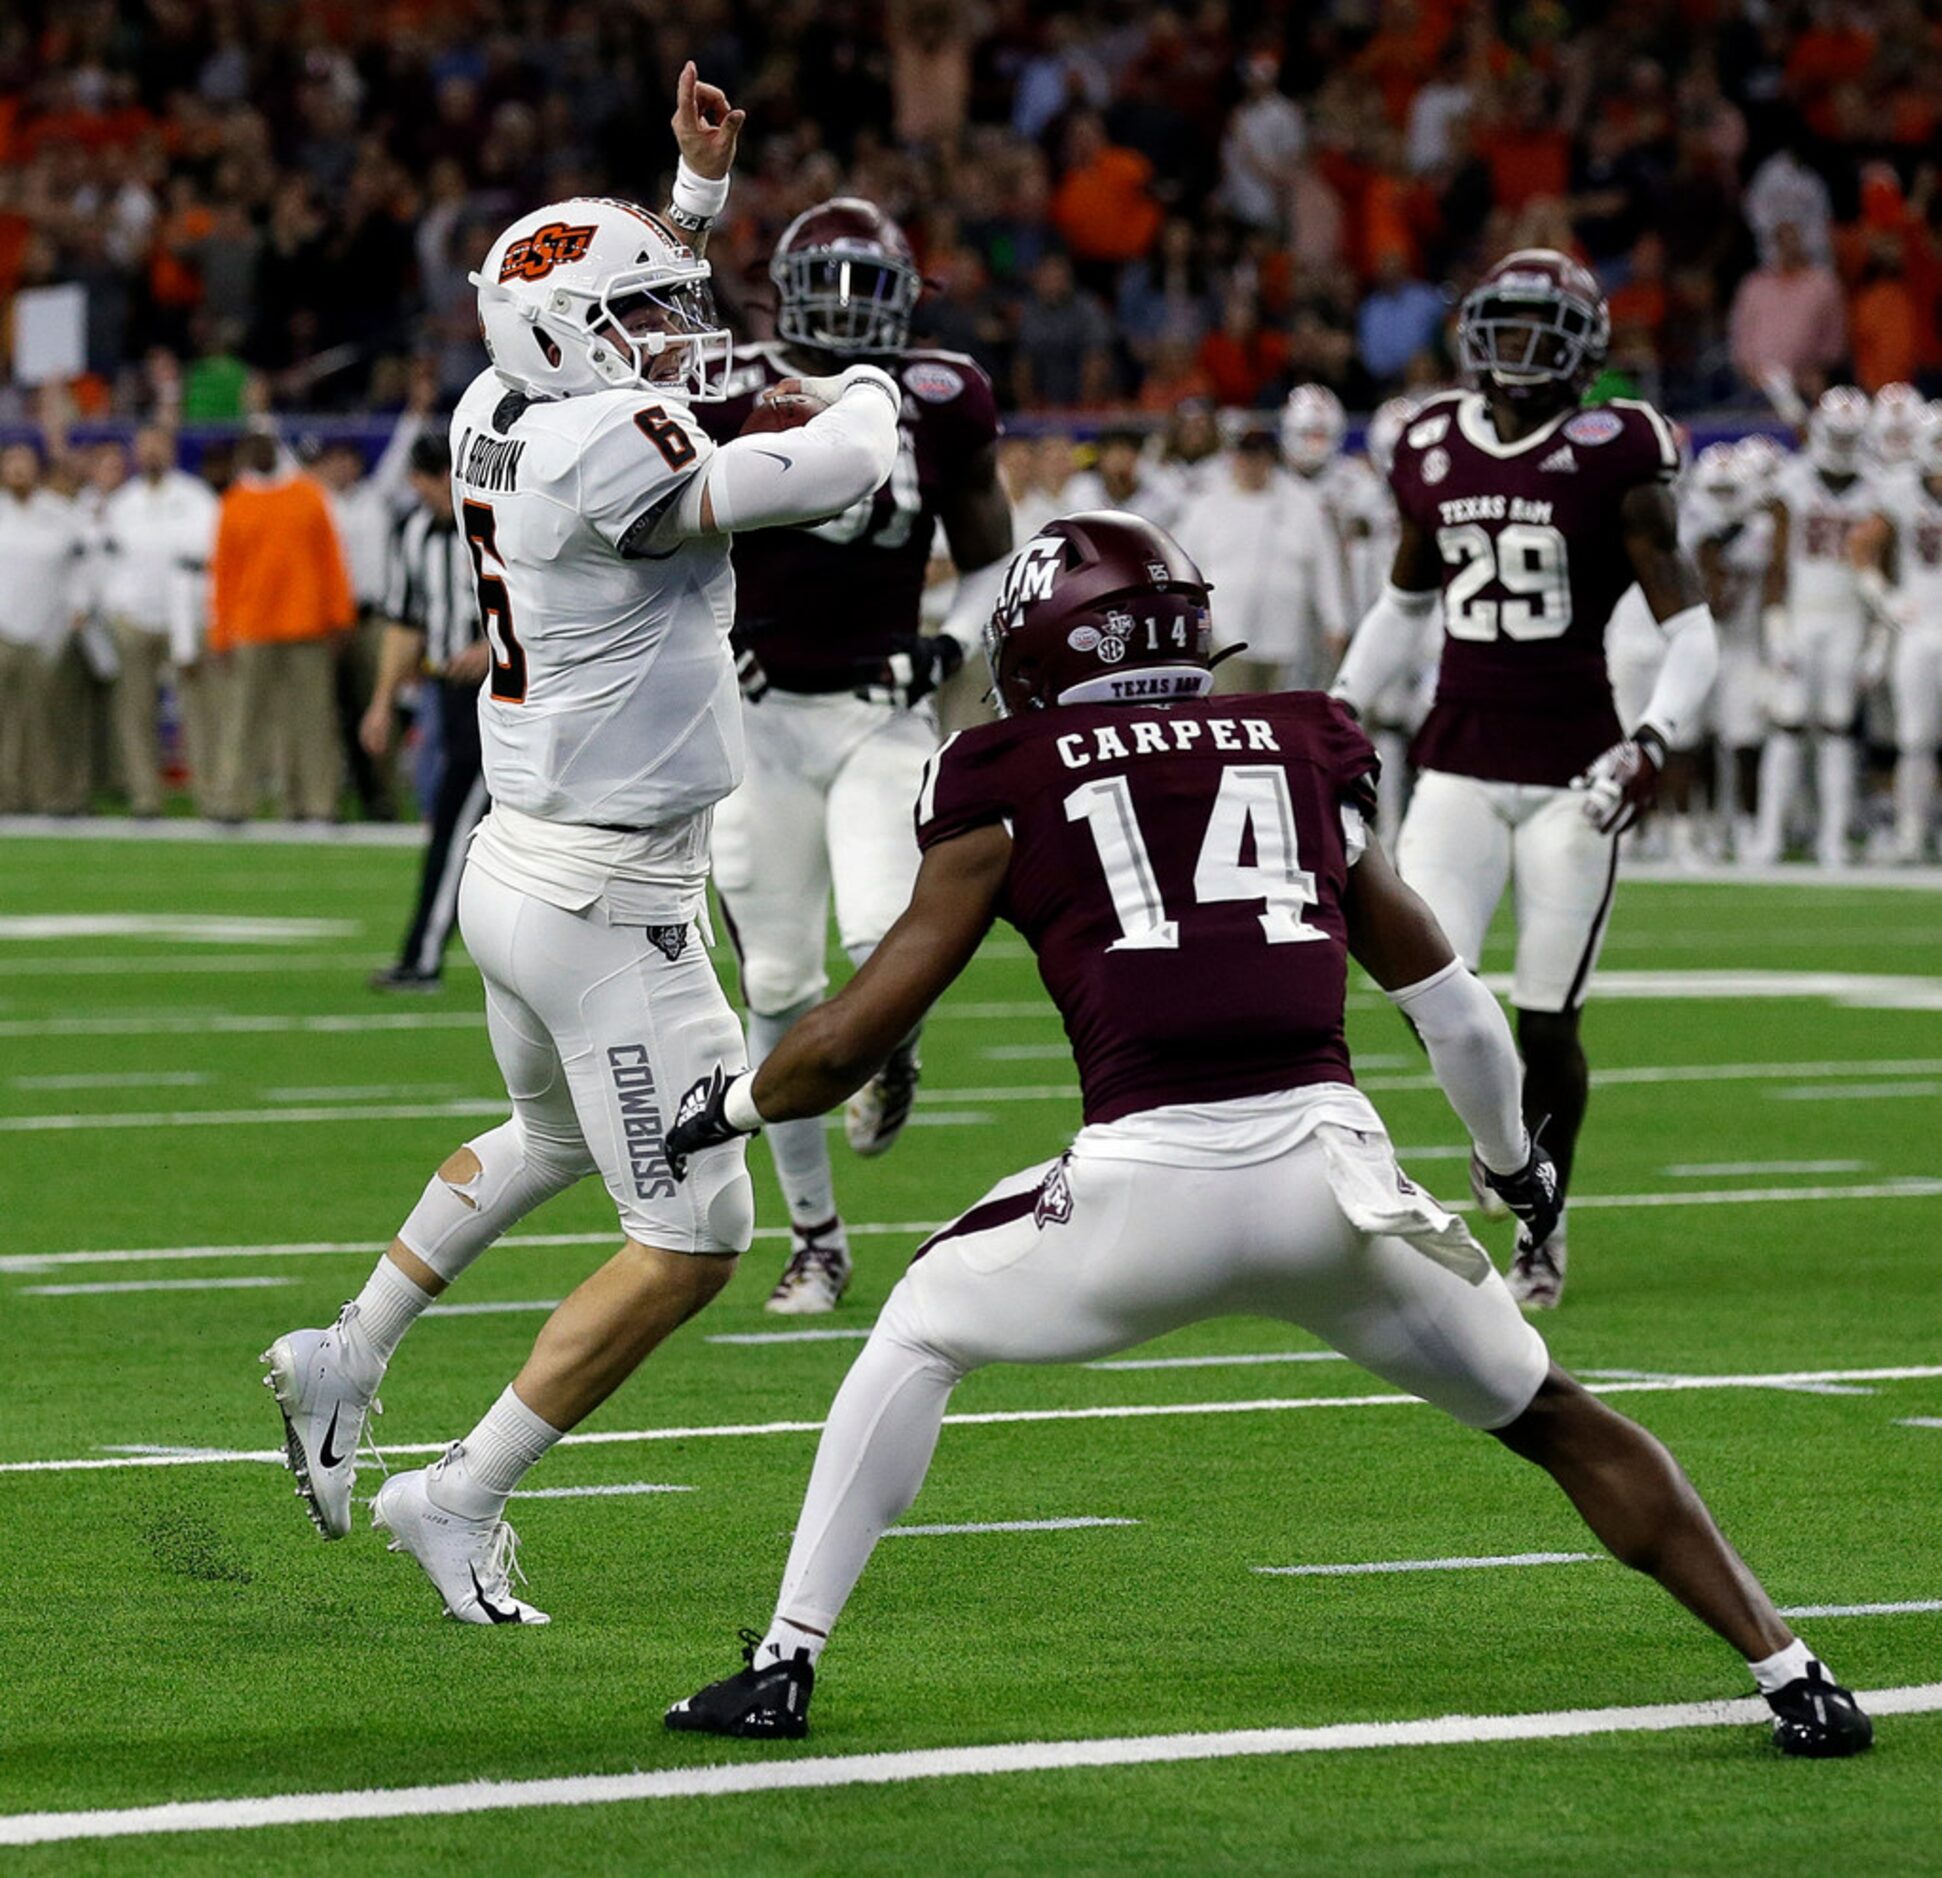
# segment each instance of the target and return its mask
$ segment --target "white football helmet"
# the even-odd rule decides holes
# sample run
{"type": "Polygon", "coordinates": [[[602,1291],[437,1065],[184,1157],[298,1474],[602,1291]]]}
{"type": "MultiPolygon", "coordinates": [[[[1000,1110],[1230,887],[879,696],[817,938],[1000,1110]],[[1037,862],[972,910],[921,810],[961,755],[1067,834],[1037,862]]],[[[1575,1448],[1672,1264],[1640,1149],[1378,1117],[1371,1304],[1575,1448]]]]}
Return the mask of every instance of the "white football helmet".
{"type": "Polygon", "coordinates": [[[1771,500],[1774,480],[1783,459],[1783,453],[1769,433],[1755,431],[1743,436],[1734,447],[1750,501],[1757,506],[1771,500]]]}
{"type": "Polygon", "coordinates": [[[1285,459],[1299,474],[1312,476],[1340,451],[1347,426],[1345,410],[1335,392],[1317,383],[1297,386],[1288,396],[1281,420],[1280,439],[1285,459]]]}
{"type": "Polygon", "coordinates": [[[1909,383],[1895,382],[1884,386],[1876,393],[1871,404],[1868,443],[1873,458],[1883,466],[1892,467],[1910,460],[1927,406],[1920,393],[1909,383]]]}
{"type": "Polygon", "coordinates": [[[710,401],[722,397],[733,344],[732,333],[718,324],[709,284],[711,271],[665,222],[644,207],[616,199],[579,197],[551,204],[518,218],[494,242],[480,271],[472,274],[485,344],[498,375],[516,390],[541,398],[570,396],[632,385],[648,386],[664,396],[710,401]]]}
{"type": "Polygon", "coordinates": [[[1869,429],[1871,409],[1867,396],[1852,386],[1835,386],[1823,393],[1809,417],[1807,431],[1807,449],[1810,460],[1819,470],[1835,474],[1849,474],[1858,470],[1869,429]]]}
{"type": "Polygon", "coordinates": [[[1398,396],[1386,400],[1373,414],[1366,432],[1365,449],[1370,462],[1385,481],[1390,473],[1397,444],[1415,413],[1415,402],[1406,397],[1398,396]]]}
{"type": "Polygon", "coordinates": [[[1910,455],[1918,473],[1929,479],[1942,478],[1942,399],[1926,404],[1920,412],[1913,439],[1910,455]]]}
{"type": "Polygon", "coordinates": [[[1749,493],[1745,469],[1738,445],[1724,442],[1716,442],[1703,447],[1691,466],[1694,485],[1730,515],[1738,515],[1746,504],[1749,493]]]}

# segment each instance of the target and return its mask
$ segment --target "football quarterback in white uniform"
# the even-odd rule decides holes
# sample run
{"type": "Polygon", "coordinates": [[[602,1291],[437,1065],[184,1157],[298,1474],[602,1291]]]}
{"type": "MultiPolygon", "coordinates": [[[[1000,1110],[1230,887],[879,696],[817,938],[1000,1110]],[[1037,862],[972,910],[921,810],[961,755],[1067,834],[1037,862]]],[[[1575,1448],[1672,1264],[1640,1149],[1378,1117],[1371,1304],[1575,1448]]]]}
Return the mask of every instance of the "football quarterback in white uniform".
{"type": "Polygon", "coordinates": [[[548,1320],[525,1367],[480,1423],[430,1469],[387,1478],[372,1517],[426,1569],[449,1615],[476,1624],[546,1621],[512,1590],[514,1538],[502,1515],[517,1478],[725,1284],[754,1230],[753,1194],[739,1146],[707,1157],[676,1182],[663,1143],[669,1105],[698,1073],[744,1047],[701,940],[710,814],[742,775],[741,703],[727,637],[734,603],[729,534],[823,517],[870,494],[895,461],[898,390],[867,366],[803,387],[825,407],[797,430],[714,445],[691,417],[690,402],[720,395],[731,338],[716,322],[699,244],[724,201],[740,115],[687,67],[675,122],[684,160],[666,217],[622,201],[573,198],[521,216],[494,243],[474,280],[491,367],[463,395],[451,424],[455,505],[471,554],[492,669],[479,699],[484,765],[494,807],[474,840],[461,897],[461,930],[484,979],[489,1035],[512,1101],[512,1118],[456,1150],[437,1171],[365,1287],[328,1330],[294,1330],[265,1352],[301,1497],[326,1538],[348,1530],[355,1452],[387,1361],[420,1311],[520,1217],[594,1171],[614,1200],[625,1242],[548,1320]]]}
{"type": "Polygon", "coordinates": [[[1879,479],[1868,467],[1865,448],[1870,422],[1870,402],[1852,387],[1836,387],[1823,394],[1809,419],[1806,450],[1781,465],[1770,505],[1775,541],[1768,576],[1764,625],[1767,655],[1774,674],[1770,702],[1773,729],[1763,757],[1755,857],[1764,862],[1779,860],[1802,773],[1804,735],[1813,733],[1817,743],[1818,859],[1827,868],[1845,865],[1856,791],[1856,761],[1853,737],[1867,615],[1852,551],[1853,530],[1881,507],[1879,479]]]}
{"type": "Polygon", "coordinates": [[[1896,859],[1911,864],[1926,858],[1935,808],[1938,745],[1942,743],[1942,403],[1925,408],[1913,439],[1911,460],[1883,479],[1880,518],[1857,531],[1856,556],[1869,602],[1894,633],[1889,675],[1897,753],[1895,773],[1896,859]]]}

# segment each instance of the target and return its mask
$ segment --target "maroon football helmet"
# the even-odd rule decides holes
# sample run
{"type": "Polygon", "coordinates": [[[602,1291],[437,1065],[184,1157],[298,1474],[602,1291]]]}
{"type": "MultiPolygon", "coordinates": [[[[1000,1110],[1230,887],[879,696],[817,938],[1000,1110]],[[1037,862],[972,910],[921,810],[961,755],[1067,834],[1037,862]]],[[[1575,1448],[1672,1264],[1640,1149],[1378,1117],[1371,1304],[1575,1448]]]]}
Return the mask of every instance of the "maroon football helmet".
{"type": "Polygon", "coordinates": [[[896,352],[907,344],[911,318],[923,286],[910,246],[898,225],[868,200],[839,196],[802,212],[783,231],[771,261],[770,273],[779,295],[777,331],[784,340],[844,356],[896,352]]]}
{"type": "Polygon", "coordinates": [[[1053,520],[1015,553],[1006,570],[999,600],[986,630],[986,646],[999,712],[1006,716],[1062,704],[1094,702],[1162,702],[1205,695],[1211,686],[1210,584],[1169,533],[1131,513],[1105,509],[1053,520]]]}
{"type": "Polygon", "coordinates": [[[1462,302],[1457,325],[1461,364],[1481,381],[1515,399],[1577,393],[1604,362],[1610,335],[1609,310],[1594,276],[1567,255],[1549,249],[1518,250],[1494,264],[1462,302]]]}

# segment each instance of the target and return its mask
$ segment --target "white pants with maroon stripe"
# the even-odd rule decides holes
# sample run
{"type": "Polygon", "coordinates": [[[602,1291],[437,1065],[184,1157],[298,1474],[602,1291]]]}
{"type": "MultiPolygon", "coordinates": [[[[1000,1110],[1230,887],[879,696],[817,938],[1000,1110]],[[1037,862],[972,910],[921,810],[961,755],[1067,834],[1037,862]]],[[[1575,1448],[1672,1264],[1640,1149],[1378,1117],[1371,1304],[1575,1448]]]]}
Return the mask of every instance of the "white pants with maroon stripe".
{"type": "Polygon", "coordinates": [[[1478,1428],[1499,1428],[1523,1413],[1547,1372],[1548,1353],[1485,1256],[1459,1225],[1401,1175],[1379,1118],[1359,1092],[1340,1084],[1245,1101],[1156,1111],[1081,1132],[1068,1155],[1008,1179],[925,1246],[891,1297],[831,1408],[777,1603],[777,1615],[825,1633],[837,1617],[879,1536],[906,1511],[922,1483],[951,1390],[968,1370],[994,1362],[1052,1363],[1099,1358],[1192,1323],[1229,1315],[1269,1316],[1302,1326],[1387,1382],[1478,1428]]]}
{"type": "Polygon", "coordinates": [[[714,811],[712,871],[741,963],[744,995],[751,1011],[773,1015],[821,997],[827,988],[825,962],[832,887],[840,941],[854,955],[874,947],[907,906],[918,868],[913,811],[923,772],[939,741],[935,718],[927,707],[909,712],[843,695],[816,696],[774,691],[743,709],[748,761],[742,786],[714,811]]]}
{"type": "Polygon", "coordinates": [[[1582,797],[1565,788],[1489,781],[1428,770],[1419,777],[1396,846],[1399,875],[1427,902],[1458,954],[1476,970],[1484,941],[1507,884],[1513,890],[1517,937],[1512,1003],[1519,1009],[1552,1014],[1576,1008],[1583,999],[1609,917],[1617,870],[1617,840],[1594,831],[1582,814],[1582,797]]]}

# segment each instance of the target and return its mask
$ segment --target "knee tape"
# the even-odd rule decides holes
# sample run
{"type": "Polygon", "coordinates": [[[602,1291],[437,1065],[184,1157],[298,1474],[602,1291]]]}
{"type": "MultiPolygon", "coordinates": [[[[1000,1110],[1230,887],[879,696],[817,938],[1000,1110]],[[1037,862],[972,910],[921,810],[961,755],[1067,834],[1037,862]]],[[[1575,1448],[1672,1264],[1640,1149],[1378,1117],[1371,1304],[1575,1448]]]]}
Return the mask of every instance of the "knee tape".
{"type": "Polygon", "coordinates": [[[432,1177],[398,1235],[409,1250],[447,1281],[454,1279],[481,1253],[524,1215],[594,1170],[583,1144],[539,1142],[516,1117],[465,1145],[478,1163],[477,1172],[465,1180],[449,1180],[442,1170],[432,1177]]]}

